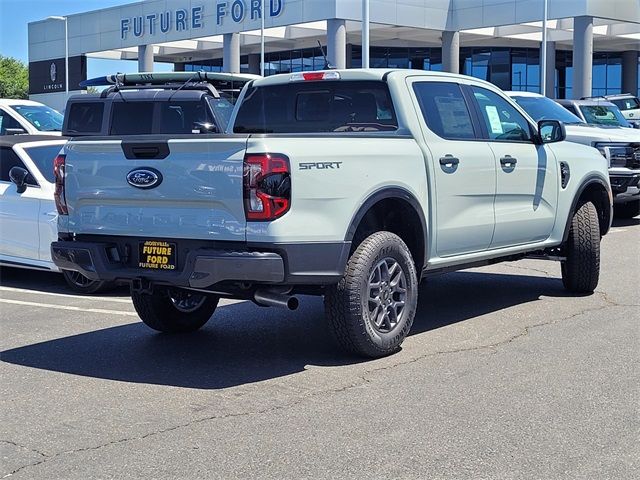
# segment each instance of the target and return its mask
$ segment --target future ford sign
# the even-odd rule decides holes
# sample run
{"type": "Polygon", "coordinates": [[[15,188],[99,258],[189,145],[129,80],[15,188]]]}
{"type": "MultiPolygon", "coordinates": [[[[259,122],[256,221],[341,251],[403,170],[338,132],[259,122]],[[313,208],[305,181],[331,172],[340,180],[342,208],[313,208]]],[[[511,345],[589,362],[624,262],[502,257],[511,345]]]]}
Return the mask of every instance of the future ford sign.
{"type": "MultiPolygon", "coordinates": [[[[203,28],[206,4],[201,6],[195,6],[188,9],[179,9],[150,13],[145,15],[122,18],[120,22],[121,39],[125,39],[131,34],[136,37],[142,37],[146,35],[154,35],[158,33],[166,34],[172,31],[178,31],[195,30],[203,28]]],[[[261,8],[262,0],[218,0],[215,4],[215,16],[217,25],[222,25],[227,18],[236,23],[241,23],[247,18],[254,20],[261,19],[261,8]]],[[[276,17],[282,13],[285,0],[265,0],[265,4],[269,17],[276,17]]]]}

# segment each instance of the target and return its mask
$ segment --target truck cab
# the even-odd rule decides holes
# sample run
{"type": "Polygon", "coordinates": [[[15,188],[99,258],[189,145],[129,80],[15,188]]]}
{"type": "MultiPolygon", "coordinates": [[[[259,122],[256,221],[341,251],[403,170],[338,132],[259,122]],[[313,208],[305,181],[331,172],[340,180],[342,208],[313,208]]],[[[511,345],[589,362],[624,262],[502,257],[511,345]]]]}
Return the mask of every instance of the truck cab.
{"type": "Polygon", "coordinates": [[[74,95],[68,100],[63,125],[64,136],[87,136],[220,133],[226,130],[236,98],[244,84],[257,76],[246,74],[222,74],[199,72],[170,72],[158,73],[123,74],[97,78],[83,82],[83,86],[106,87],[100,94],[74,95]]]}

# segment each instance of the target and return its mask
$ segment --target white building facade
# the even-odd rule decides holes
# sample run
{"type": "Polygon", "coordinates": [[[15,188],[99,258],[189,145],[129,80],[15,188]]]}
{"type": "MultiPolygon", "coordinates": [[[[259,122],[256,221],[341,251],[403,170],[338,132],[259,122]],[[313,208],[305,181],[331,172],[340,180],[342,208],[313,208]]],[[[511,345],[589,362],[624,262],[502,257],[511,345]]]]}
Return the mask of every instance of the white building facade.
{"type": "MultiPolygon", "coordinates": [[[[640,0],[548,0],[547,72],[540,72],[543,8],[544,0],[370,0],[370,66],[452,71],[484,78],[505,89],[539,91],[543,81],[548,97],[578,98],[583,96],[625,92],[638,93],[638,55],[640,51],[640,0]]],[[[66,100],[65,45],[69,53],[69,93],[79,93],[79,81],[86,78],[87,58],[134,59],[131,71],[152,71],[154,62],[173,62],[175,70],[199,70],[260,73],[261,0],[148,0],[116,7],[85,12],[60,19],[47,19],[29,24],[30,98],[62,109],[66,100]]],[[[329,63],[337,68],[354,68],[362,65],[362,0],[265,0],[265,74],[321,69],[325,63],[322,51],[326,51],[329,63]]]]}

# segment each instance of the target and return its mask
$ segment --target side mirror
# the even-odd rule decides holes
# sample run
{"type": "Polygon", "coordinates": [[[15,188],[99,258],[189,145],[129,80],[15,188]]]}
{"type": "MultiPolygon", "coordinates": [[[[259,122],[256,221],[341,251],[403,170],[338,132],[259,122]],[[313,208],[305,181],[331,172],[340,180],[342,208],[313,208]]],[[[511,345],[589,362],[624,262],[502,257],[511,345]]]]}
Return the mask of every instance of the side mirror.
{"type": "Polygon", "coordinates": [[[218,133],[218,130],[215,124],[206,122],[194,122],[192,129],[192,133],[218,133]]]}
{"type": "Polygon", "coordinates": [[[17,187],[17,193],[21,194],[25,192],[26,188],[26,179],[29,174],[27,170],[21,167],[15,166],[10,169],[9,174],[10,179],[17,187]]]}
{"type": "Polygon", "coordinates": [[[543,143],[553,143],[562,141],[566,139],[566,130],[563,122],[556,120],[542,120],[538,122],[538,136],[542,144],[543,143]]]}
{"type": "Polygon", "coordinates": [[[26,134],[26,130],[25,130],[22,128],[6,128],[5,130],[5,134],[8,135],[17,135],[26,134]]]}

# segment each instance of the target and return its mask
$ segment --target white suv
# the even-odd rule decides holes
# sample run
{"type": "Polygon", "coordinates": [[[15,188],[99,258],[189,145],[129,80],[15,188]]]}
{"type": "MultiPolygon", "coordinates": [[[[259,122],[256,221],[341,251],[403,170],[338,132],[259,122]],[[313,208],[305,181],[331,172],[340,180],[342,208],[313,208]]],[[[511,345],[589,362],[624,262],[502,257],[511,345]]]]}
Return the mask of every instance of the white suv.
{"type": "Polygon", "coordinates": [[[62,114],[56,110],[38,102],[28,100],[16,99],[0,99],[0,135],[33,134],[61,135],[63,119],[62,114]]]}
{"type": "Polygon", "coordinates": [[[618,95],[609,95],[604,97],[604,98],[618,107],[625,118],[631,123],[635,124],[636,128],[640,127],[640,99],[632,94],[622,94],[618,95]]]}

